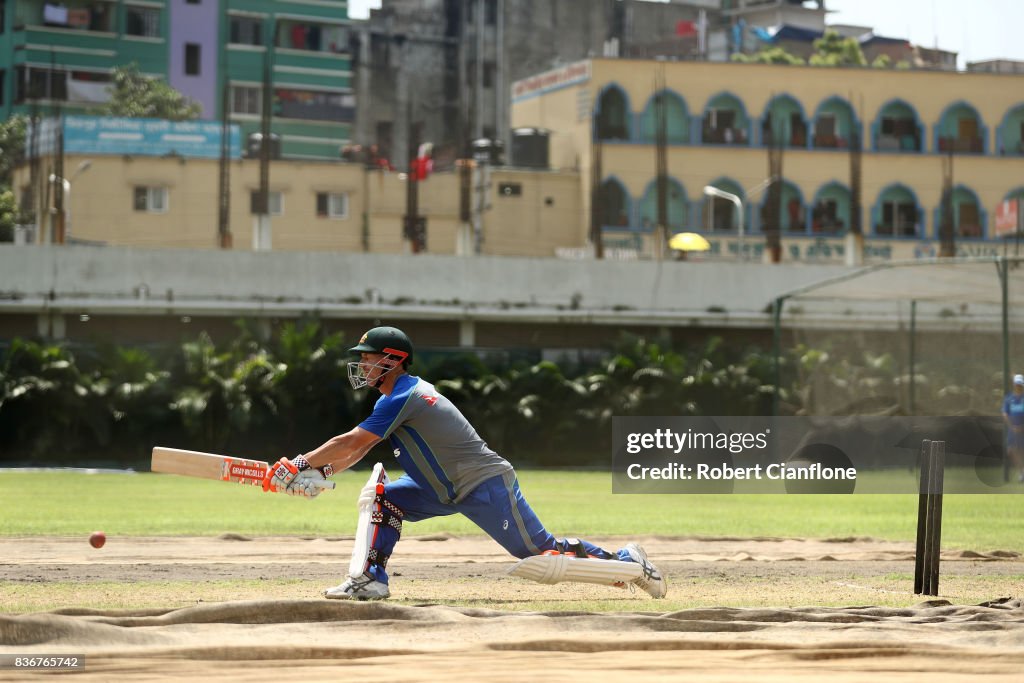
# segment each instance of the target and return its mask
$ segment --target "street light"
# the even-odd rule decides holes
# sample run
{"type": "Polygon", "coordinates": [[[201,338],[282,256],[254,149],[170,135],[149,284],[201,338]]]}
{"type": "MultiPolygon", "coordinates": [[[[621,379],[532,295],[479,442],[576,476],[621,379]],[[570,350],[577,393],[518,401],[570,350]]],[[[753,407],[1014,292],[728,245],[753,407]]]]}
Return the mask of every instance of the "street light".
{"type": "Polygon", "coordinates": [[[79,174],[89,169],[93,161],[88,159],[81,161],[69,178],[61,178],[53,174],[49,174],[49,181],[52,185],[59,181],[62,183],[63,191],[64,232],[63,241],[67,241],[70,236],[71,210],[71,183],[79,174]]]}
{"type": "MultiPolygon", "coordinates": [[[[745,234],[745,229],[743,209],[743,202],[740,196],[725,191],[710,185],[703,187],[703,195],[721,198],[730,201],[736,206],[737,214],[739,248],[742,257],[745,258],[746,256],[743,250],[743,245],[745,234]]],[[[744,191],[745,195],[749,197],[758,193],[769,186],[777,178],[774,176],[770,176],[754,186],[744,191]]],[[[714,206],[712,202],[711,211],[711,228],[714,229],[713,216],[714,218],[713,210],[714,206]]]]}

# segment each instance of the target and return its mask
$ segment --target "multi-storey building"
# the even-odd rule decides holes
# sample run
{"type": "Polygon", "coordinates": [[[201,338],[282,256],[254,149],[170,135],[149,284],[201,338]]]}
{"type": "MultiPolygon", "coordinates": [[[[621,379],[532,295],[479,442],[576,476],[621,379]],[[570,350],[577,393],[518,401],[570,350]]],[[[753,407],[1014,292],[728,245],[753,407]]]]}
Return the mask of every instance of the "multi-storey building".
{"type": "Polygon", "coordinates": [[[381,8],[372,11],[369,21],[358,25],[357,81],[359,109],[357,129],[353,137],[362,144],[377,144],[399,167],[404,165],[416,141],[431,141],[440,157],[449,158],[468,152],[470,141],[480,138],[501,139],[512,156],[509,126],[509,87],[512,82],[560,64],[596,56],[666,56],[676,59],[728,59],[728,31],[723,24],[717,0],[685,0],[668,4],[635,0],[383,0],[381,8]]]}
{"type": "Polygon", "coordinates": [[[66,0],[60,4],[43,0],[9,0],[0,4],[0,118],[35,111],[47,114],[59,107],[69,113],[88,113],[107,100],[112,68],[135,62],[144,75],[161,78],[202,106],[202,118],[220,119],[226,99],[229,116],[246,135],[259,131],[263,89],[268,82],[273,92],[273,133],[279,136],[282,155],[304,158],[336,158],[340,147],[348,141],[355,114],[355,101],[351,86],[347,8],[345,0],[66,0]]]}
{"type": "Polygon", "coordinates": [[[996,219],[1004,202],[1024,199],[1024,76],[1004,74],[643,61],[596,59],[516,85],[512,125],[551,129],[551,164],[576,170],[582,178],[600,178],[597,190],[582,182],[581,240],[599,226],[605,242],[652,254],[660,243],[654,226],[664,222],[662,234],[696,230],[711,239],[712,255],[754,250],[759,256],[771,232],[783,238],[783,260],[834,260],[848,248],[842,237],[860,232],[866,239],[865,258],[908,258],[946,253],[1001,254],[996,219]],[[664,140],[666,189],[659,194],[658,139],[664,140]],[[596,216],[589,210],[598,196],[596,216]]]}
{"type": "MultiPolygon", "coordinates": [[[[1024,152],[1024,75],[596,59],[537,75],[513,84],[512,124],[538,128],[533,144],[550,144],[533,167],[494,167],[490,179],[463,179],[455,172],[436,173],[419,186],[418,215],[427,218],[426,252],[545,256],[589,254],[598,234],[609,255],[640,258],[657,256],[669,234],[687,231],[704,233],[712,250],[700,258],[761,260],[776,235],[782,261],[850,263],[943,255],[999,255],[1022,215],[1024,152]],[[467,248],[466,232],[473,221],[476,243],[467,248]],[[665,183],[659,183],[659,156],[663,157],[665,183]]],[[[67,174],[91,160],[91,169],[75,178],[74,198],[66,202],[74,237],[115,245],[213,247],[217,213],[216,160],[75,153],[63,161],[67,174]],[[157,188],[157,205],[133,204],[141,189],[157,188]]],[[[403,237],[403,217],[409,212],[407,176],[337,159],[331,161],[283,160],[274,164],[269,188],[275,198],[273,248],[401,253],[410,247],[403,237]]],[[[239,159],[231,162],[231,230],[243,250],[251,223],[251,194],[259,188],[256,159],[239,159]]],[[[15,178],[16,188],[28,180],[24,167],[15,178]]]]}

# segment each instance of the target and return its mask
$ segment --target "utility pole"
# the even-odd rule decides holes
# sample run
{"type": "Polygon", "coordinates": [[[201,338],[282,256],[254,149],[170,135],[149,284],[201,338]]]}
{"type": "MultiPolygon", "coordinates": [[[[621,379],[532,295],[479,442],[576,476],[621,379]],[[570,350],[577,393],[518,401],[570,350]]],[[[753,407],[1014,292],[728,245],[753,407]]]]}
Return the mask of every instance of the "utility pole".
{"type": "Polygon", "coordinates": [[[279,25],[275,17],[271,17],[272,29],[269,33],[269,41],[265,47],[263,67],[263,83],[261,117],[260,152],[260,186],[257,203],[257,216],[253,239],[253,249],[257,251],[270,250],[272,246],[271,219],[270,215],[269,188],[270,165],[272,149],[271,126],[273,99],[273,70],[272,66],[274,51],[276,45],[279,25]]]}
{"type": "MultiPolygon", "coordinates": [[[[858,266],[863,264],[864,242],[862,219],[862,148],[861,131],[859,125],[851,125],[849,149],[850,160],[850,223],[847,238],[846,261],[847,265],[858,266]]],[[[859,109],[863,111],[863,98],[861,98],[861,105],[859,109]]],[[[851,92],[850,101],[853,101],[851,92]]]]}
{"type": "Polygon", "coordinates": [[[48,76],[48,97],[51,101],[54,141],[54,169],[52,175],[56,177],[55,181],[51,183],[53,195],[53,204],[51,241],[56,244],[64,244],[65,209],[64,200],[64,135],[60,100],[54,96],[52,84],[56,68],[54,52],[51,48],[51,67],[48,76]]]}
{"type": "Polygon", "coordinates": [[[781,260],[781,240],[782,192],[782,173],[783,161],[784,129],[782,125],[777,126],[773,116],[769,121],[768,131],[771,138],[768,145],[768,176],[772,181],[768,188],[766,199],[765,223],[762,227],[765,234],[766,244],[765,262],[778,264],[781,260]]]}
{"type": "MultiPolygon", "coordinates": [[[[594,251],[595,258],[599,260],[604,259],[604,251],[602,227],[603,209],[602,170],[602,144],[595,132],[592,128],[592,151],[591,178],[591,193],[590,197],[591,207],[591,215],[590,236],[594,251]]],[[[596,126],[596,117],[593,124],[596,126]]]]}
{"type": "Polygon", "coordinates": [[[403,220],[404,236],[410,243],[413,254],[426,250],[426,220],[419,215],[418,196],[418,169],[417,154],[420,141],[420,123],[412,123],[412,107],[410,102],[408,109],[409,160],[407,176],[407,200],[406,213],[403,220]]]}
{"type": "MultiPolygon", "coordinates": [[[[657,223],[654,236],[654,256],[656,260],[663,260],[667,248],[668,236],[668,205],[667,138],[667,128],[664,75],[664,67],[661,67],[655,79],[656,156],[657,200],[657,223]]],[[[685,258],[685,251],[678,252],[685,258]]]]}
{"type": "Polygon", "coordinates": [[[459,182],[459,231],[456,246],[456,253],[462,257],[474,253],[474,235],[473,200],[474,196],[473,185],[476,163],[473,159],[457,159],[455,163],[459,182]]]}
{"type": "Polygon", "coordinates": [[[940,246],[939,251],[939,257],[955,257],[954,219],[953,214],[954,207],[953,198],[953,153],[952,145],[947,154],[942,157],[942,182],[941,217],[939,229],[940,246]]]}
{"type": "Polygon", "coordinates": [[[219,178],[218,237],[219,248],[226,249],[232,248],[233,239],[230,227],[230,86],[225,69],[225,74],[222,91],[221,134],[221,144],[219,164],[219,178]]]}

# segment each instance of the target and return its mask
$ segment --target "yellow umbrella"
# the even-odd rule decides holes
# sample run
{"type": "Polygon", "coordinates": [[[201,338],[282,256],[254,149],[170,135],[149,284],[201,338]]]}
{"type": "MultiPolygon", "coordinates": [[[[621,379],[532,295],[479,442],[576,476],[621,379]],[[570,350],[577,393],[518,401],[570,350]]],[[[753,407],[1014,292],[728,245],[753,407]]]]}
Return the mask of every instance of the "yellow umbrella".
{"type": "Polygon", "coordinates": [[[710,249],[710,244],[704,237],[696,233],[688,232],[674,234],[669,241],[670,248],[682,251],[706,251],[710,249]]]}

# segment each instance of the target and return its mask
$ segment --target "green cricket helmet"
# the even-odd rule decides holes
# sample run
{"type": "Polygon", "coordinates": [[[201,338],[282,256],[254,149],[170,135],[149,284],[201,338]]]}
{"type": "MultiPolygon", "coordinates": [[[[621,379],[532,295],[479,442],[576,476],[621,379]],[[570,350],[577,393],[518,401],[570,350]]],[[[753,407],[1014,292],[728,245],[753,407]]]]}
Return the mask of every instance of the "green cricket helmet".
{"type": "Polygon", "coordinates": [[[357,345],[349,349],[350,353],[357,355],[364,353],[385,354],[383,358],[369,368],[360,362],[350,362],[348,368],[349,379],[354,389],[359,389],[371,383],[366,376],[375,368],[380,368],[381,372],[373,382],[375,388],[382,384],[386,374],[399,367],[405,368],[412,364],[413,358],[413,345],[408,336],[396,327],[380,326],[371,329],[364,334],[357,345]]]}

